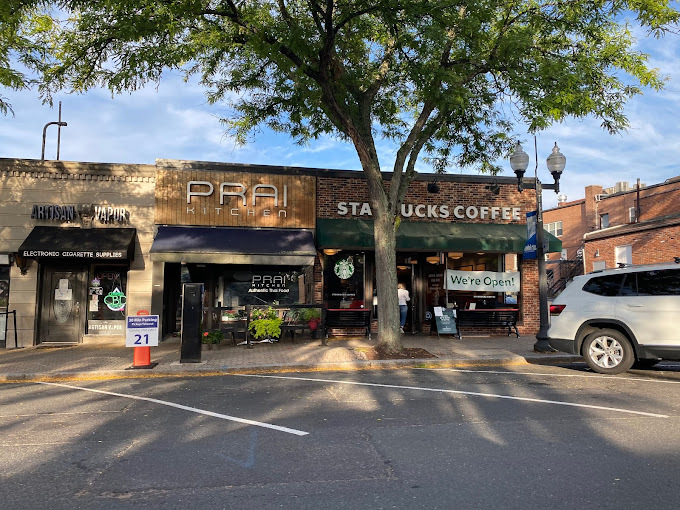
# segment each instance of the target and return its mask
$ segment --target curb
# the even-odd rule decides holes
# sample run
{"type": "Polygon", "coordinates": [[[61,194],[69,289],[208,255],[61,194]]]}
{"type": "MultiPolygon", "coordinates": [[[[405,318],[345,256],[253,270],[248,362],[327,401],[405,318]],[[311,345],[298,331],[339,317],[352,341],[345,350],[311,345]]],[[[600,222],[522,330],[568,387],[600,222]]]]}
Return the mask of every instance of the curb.
{"type": "Polygon", "coordinates": [[[304,363],[285,365],[260,365],[233,367],[198,364],[186,364],[173,368],[167,365],[148,370],[128,370],[124,369],[110,370],[70,371],[47,373],[18,373],[0,374],[0,383],[42,382],[76,380],[121,379],[148,378],[213,376],[262,373],[313,372],[382,370],[413,368],[454,368],[527,365],[555,365],[568,364],[582,361],[582,357],[565,354],[536,354],[523,356],[517,355],[500,357],[476,358],[380,360],[328,363],[304,363]]]}

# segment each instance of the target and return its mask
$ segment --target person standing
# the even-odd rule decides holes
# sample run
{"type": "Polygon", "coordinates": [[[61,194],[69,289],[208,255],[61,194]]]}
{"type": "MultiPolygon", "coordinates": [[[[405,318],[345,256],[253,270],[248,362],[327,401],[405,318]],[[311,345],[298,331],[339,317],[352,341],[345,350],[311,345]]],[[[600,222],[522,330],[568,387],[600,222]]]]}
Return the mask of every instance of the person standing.
{"type": "Polygon", "coordinates": [[[407,313],[407,302],[410,301],[410,296],[408,291],[403,283],[398,283],[398,297],[400,317],[400,331],[404,334],[404,326],[406,321],[407,313]]]}

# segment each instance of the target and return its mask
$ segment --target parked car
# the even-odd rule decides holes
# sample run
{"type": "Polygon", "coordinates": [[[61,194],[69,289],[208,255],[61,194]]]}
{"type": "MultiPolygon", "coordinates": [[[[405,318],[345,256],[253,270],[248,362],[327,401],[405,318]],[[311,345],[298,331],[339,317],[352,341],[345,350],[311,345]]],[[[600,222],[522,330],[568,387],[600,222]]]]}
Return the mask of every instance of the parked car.
{"type": "Polygon", "coordinates": [[[649,367],[661,360],[680,360],[680,263],[632,266],[599,271],[576,277],[570,285],[556,297],[550,307],[551,323],[548,333],[550,345],[563,352],[582,355],[590,368],[598,373],[617,374],[634,367],[649,367]]]}

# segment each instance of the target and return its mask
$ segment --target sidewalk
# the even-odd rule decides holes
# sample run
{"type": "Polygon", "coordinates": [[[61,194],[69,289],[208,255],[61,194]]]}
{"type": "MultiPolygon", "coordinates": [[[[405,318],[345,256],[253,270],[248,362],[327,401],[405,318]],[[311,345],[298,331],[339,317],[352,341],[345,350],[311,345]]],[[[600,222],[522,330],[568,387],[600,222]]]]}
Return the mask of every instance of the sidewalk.
{"type": "Polygon", "coordinates": [[[155,368],[130,370],[133,358],[133,349],[115,345],[82,344],[78,346],[0,350],[0,382],[50,378],[149,377],[226,373],[374,369],[418,366],[466,366],[503,365],[531,363],[540,364],[557,364],[578,361],[582,358],[561,353],[545,354],[533,352],[534,336],[465,337],[463,341],[450,336],[407,335],[403,337],[404,348],[423,348],[436,357],[431,358],[398,360],[368,360],[367,354],[376,344],[376,340],[337,338],[329,339],[327,346],[323,346],[320,339],[300,338],[293,343],[289,338],[273,344],[255,344],[251,350],[225,341],[214,349],[202,351],[201,363],[180,363],[180,342],[178,338],[168,338],[157,347],[151,347],[151,361],[158,364],[155,368]]]}

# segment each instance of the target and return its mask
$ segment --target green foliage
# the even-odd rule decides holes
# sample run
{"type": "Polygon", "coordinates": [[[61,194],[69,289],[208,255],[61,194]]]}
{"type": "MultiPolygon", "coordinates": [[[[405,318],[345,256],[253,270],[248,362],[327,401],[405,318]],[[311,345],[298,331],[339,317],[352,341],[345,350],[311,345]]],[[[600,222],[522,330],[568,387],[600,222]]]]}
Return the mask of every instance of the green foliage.
{"type": "Polygon", "coordinates": [[[271,338],[278,338],[281,334],[281,329],[282,319],[278,318],[274,318],[270,319],[260,319],[254,320],[250,323],[249,330],[256,339],[271,338]]]}
{"type": "Polygon", "coordinates": [[[281,335],[281,331],[280,327],[283,321],[277,314],[273,308],[269,307],[265,309],[253,309],[251,313],[251,321],[248,327],[249,330],[256,339],[271,338],[277,338],[281,335]]]}
{"type": "Polygon", "coordinates": [[[304,323],[313,320],[317,320],[321,318],[321,310],[318,308],[300,308],[295,310],[294,315],[296,322],[304,323]]]}
{"type": "Polygon", "coordinates": [[[279,317],[276,312],[272,307],[269,307],[265,309],[257,308],[253,309],[251,313],[251,320],[271,319],[275,319],[279,317]]]}
{"type": "MultiPolygon", "coordinates": [[[[20,67],[30,71],[37,68],[45,60],[46,52],[43,36],[51,31],[53,26],[51,17],[41,10],[48,2],[33,0],[3,0],[0,4],[0,87],[15,90],[20,90],[28,87],[34,82],[24,72],[19,70],[20,67]]],[[[0,114],[14,113],[8,99],[0,94],[0,114]]]]}
{"type": "Polygon", "coordinates": [[[223,339],[223,335],[222,331],[215,330],[213,331],[207,331],[203,333],[202,342],[204,344],[220,344],[223,339]]]}

